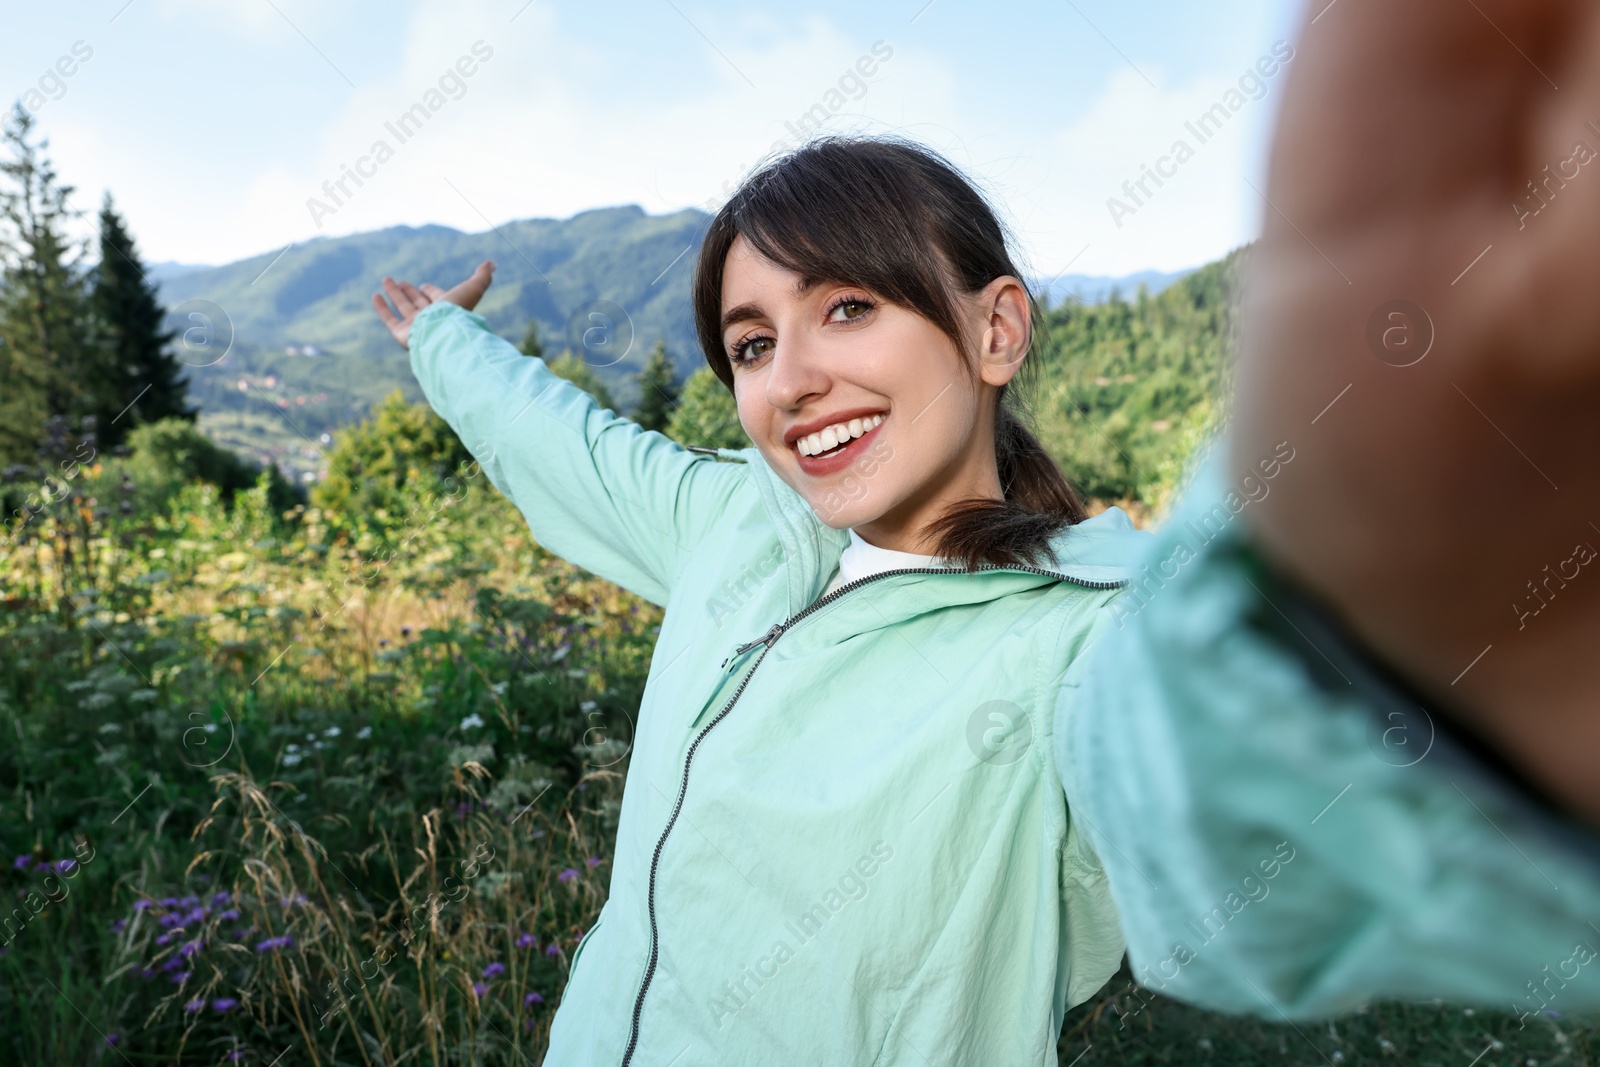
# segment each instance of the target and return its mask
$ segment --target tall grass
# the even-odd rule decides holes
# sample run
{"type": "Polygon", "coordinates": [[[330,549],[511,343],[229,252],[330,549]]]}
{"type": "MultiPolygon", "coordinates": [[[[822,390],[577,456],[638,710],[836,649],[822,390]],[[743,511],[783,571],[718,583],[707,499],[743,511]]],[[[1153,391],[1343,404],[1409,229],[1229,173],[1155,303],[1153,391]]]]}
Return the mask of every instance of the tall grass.
{"type": "MultiPolygon", "coordinates": [[[[39,469],[6,471],[13,518],[0,556],[0,954],[0,1064],[274,1064],[352,1065],[540,1063],[573,954],[603,904],[632,724],[662,613],[656,608],[540,550],[517,515],[469,465],[438,485],[411,478],[390,511],[358,517],[270,505],[267,482],[228,501],[203,484],[158,492],[60,428],[39,469]]],[[[1594,1030],[1553,1010],[1521,1026],[1507,1013],[1391,1003],[1334,1023],[1296,1025],[1207,1014],[1138,989],[1126,971],[1068,1018],[1060,1047],[1062,1064],[1595,1064],[1594,1030]]]]}
{"type": "Polygon", "coordinates": [[[401,513],[354,521],[304,508],[275,515],[264,484],[228,503],[200,484],[149,507],[111,459],[45,483],[11,472],[11,488],[40,505],[0,548],[0,778],[7,903],[0,924],[0,1060],[20,1062],[272,1063],[368,1064],[538,1061],[573,951],[603,903],[627,750],[660,610],[539,550],[514,512],[468,468],[448,485],[412,490],[401,513]]]}

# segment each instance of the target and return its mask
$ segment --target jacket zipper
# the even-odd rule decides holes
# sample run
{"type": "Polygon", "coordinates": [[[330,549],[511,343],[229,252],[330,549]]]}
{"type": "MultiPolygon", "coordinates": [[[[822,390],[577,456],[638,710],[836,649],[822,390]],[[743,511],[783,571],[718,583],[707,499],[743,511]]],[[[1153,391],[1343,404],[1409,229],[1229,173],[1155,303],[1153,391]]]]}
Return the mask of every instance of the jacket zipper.
{"type": "Polygon", "coordinates": [[[892,575],[912,573],[972,573],[976,571],[1017,570],[1054,577],[1085,588],[1098,589],[1116,588],[1127,584],[1127,580],[1093,581],[1026,565],[983,564],[969,571],[964,568],[902,568],[877,572],[845,584],[780,623],[773,624],[762,636],[738,646],[721,665],[724,674],[732,662],[759,645],[765,646],[726,704],[699,732],[686,753],[680,787],[672,812],[656,844],[651,862],[647,898],[651,934],[650,953],[634,1006],[630,1036],[620,1067],[629,1067],[638,1042],[643,1005],[657,965],[659,942],[655,905],[656,878],[663,849],[683,805],[688,785],[690,766],[698,747],[713,728],[729,714],[767,653],[784,633],[814,611],[866,583],[892,575]]]}

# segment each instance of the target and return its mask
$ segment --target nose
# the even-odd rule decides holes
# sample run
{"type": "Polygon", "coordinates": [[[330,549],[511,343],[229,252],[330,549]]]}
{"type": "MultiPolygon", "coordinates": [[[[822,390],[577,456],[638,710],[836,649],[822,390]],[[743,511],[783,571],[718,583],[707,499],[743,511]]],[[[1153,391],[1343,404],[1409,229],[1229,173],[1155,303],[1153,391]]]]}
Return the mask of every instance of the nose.
{"type": "Polygon", "coordinates": [[[781,335],[773,353],[765,384],[765,395],[769,404],[780,410],[795,410],[811,399],[824,395],[831,386],[831,377],[822,347],[802,331],[791,330],[781,335]]]}

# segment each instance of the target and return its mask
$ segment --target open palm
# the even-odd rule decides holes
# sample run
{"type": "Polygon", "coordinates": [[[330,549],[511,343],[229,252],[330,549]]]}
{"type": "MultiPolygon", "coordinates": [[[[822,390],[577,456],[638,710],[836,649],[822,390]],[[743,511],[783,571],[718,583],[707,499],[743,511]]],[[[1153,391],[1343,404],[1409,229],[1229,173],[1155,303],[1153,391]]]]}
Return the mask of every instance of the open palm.
{"type": "Polygon", "coordinates": [[[1600,7],[1571,0],[1312,0],[1272,149],[1262,238],[1249,269],[1230,467],[1241,478],[1282,440],[1297,448],[1292,473],[1247,517],[1265,552],[1336,608],[1373,646],[1505,749],[1507,756],[1577,809],[1600,821],[1600,782],[1586,764],[1599,747],[1600,660],[1590,650],[1600,626],[1600,575],[1568,580],[1533,627],[1516,605],[1532,604],[1532,587],[1584,542],[1600,542],[1600,312],[1600,88],[1600,7]]]}
{"type": "Polygon", "coordinates": [[[408,348],[411,324],[422,309],[437,301],[452,302],[470,311],[476,306],[492,282],[494,263],[486,260],[480,264],[469,277],[448,290],[427,282],[420,286],[386,277],[381,281],[388,300],[381,294],[373,294],[372,303],[379,318],[401,346],[408,348]]]}

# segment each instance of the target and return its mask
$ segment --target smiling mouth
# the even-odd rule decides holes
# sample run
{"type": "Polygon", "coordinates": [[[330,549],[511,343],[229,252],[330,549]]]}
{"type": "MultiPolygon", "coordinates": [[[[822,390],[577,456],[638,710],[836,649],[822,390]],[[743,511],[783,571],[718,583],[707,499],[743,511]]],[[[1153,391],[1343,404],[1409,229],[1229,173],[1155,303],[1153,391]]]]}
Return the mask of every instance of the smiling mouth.
{"type": "Polygon", "coordinates": [[[811,458],[826,458],[844,451],[855,440],[863,436],[886,420],[886,414],[879,413],[868,417],[852,419],[799,439],[795,442],[794,447],[800,456],[811,458]]]}

